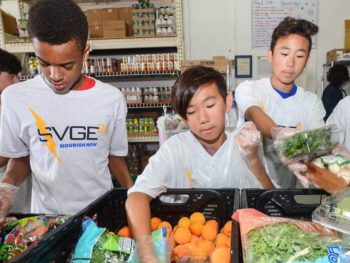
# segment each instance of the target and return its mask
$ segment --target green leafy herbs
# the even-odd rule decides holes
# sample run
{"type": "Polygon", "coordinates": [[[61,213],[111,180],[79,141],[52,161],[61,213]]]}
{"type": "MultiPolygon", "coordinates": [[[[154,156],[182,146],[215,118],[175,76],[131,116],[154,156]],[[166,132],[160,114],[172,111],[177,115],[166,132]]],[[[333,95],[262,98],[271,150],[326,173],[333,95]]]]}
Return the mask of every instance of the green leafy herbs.
{"type": "Polygon", "coordinates": [[[290,159],[293,158],[304,157],[305,155],[314,154],[318,151],[322,151],[330,149],[336,146],[337,142],[335,142],[332,135],[333,133],[333,126],[327,126],[327,127],[306,131],[297,133],[291,136],[282,139],[275,142],[275,146],[280,153],[286,158],[290,159]]]}
{"type": "Polygon", "coordinates": [[[326,244],[333,243],[332,238],[318,235],[314,233],[304,231],[294,224],[288,223],[277,223],[251,230],[248,234],[248,244],[245,250],[245,258],[247,263],[265,263],[267,262],[271,263],[294,262],[314,262],[318,259],[327,256],[327,251],[326,244]]]}

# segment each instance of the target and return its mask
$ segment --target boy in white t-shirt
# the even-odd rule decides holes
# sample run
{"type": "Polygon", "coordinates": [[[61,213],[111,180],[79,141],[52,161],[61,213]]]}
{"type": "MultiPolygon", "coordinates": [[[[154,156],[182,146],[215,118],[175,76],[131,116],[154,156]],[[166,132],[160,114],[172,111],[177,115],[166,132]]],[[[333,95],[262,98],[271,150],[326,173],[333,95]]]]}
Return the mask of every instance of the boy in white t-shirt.
{"type": "MultiPolygon", "coordinates": [[[[20,62],[16,56],[6,51],[7,50],[0,49],[0,94],[7,88],[11,85],[20,81],[19,76],[22,70],[22,67],[20,62]]],[[[12,207],[12,212],[26,213],[30,213],[31,193],[31,178],[28,178],[21,186],[17,192],[16,199],[12,207]]],[[[0,156],[0,179],[2,178],[6,170],[8,159],[0,156]]]]}
{"type": "Polygon", "coordinates": [[[221,188],[225,187],[238,188],[274,188],[268,176],[260,159],[257,149],[261,142],[260,134],[253,123],[249,123],[231,133],[225,133],[225,114],[231,109],[232,97],[227,95],[226,82],[222,74],[211,68],[198,66],[187,70],[178,78],[172,90],[171,99],[174,111],[180,115],[188,126],[190,131],[174,135],[164,142],[155,155],[151,157],[148,164],[142,174],[138,176],[134,186],[128,192],[128,198],[126,202],[126,209],[128,216],[128,221],[134,237],[139,245],[142,262],[156,262],[149,242],[150,230],[150,201],[164,192],[169,188],[221,188]]]}
{"type": "Polygon", "coordinates": [[[123,187],[130,187],[132,183],[124,158],[128,151],[126,124],[127,107],[123,95],[117,88],[81,74],[83,62],[89,54],[87,17],[73,0],[39,0],[29,9],[28,32],[43,73],[33,79],[16,84],[2,93],[1,129],[0,136],[0,156],[14,159],[14,164],[6,174],[0,185],[0,203],[1,221],[11,205],[16,188],[26,178],[30,159],[30,167],[33,172],[32,213],[43,213],[74,214],[113,187],[111,173],[123,187]]]}
{"type": "Polygon", "coordinates": [[[294,188],[296,185],[296,178],[288,169],[284,164],[279,161],[277,157],[271,150],[272,136],[271,132],[273,128],[280,127],[295,128],[296,130],[317,128],[324,125],[323,119],[325,112],[321,100],[314,94],[303,89],[295,85],[296,78],[303,72],[308,60],[312,45],[312,41],[311,36],[317,33],[318,27],[311,22],[301,19],[286,17],[273,31],[271,44],[268,53],[268,57],[269,61],[272,65],[272,73],[271,77],[253,81],[244,81],[236,89],[235,94],[239,112],[239,116],[238,125],[247,120],[254,122],[257,128],[264,135],[264,155],[270,178],[279,186],[283,188],[294,188]]]}

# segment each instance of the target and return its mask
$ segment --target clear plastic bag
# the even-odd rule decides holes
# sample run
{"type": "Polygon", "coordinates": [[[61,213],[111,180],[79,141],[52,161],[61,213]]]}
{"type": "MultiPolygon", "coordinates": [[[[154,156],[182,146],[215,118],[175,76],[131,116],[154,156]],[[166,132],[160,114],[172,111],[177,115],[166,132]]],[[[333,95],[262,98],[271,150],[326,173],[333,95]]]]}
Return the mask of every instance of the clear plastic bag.
{"type": "Polygon", "coordinates": [[[166,107],[163,108],[164,112],[163,116],[159,117],[157,120],[157,125],[159,136],[159,142],[161,146],[168,138],[169,138],[173,135],[178,133],[183,132],[188,130],[188,127],[182,119],[178,114],[168,114],[166,111],[166,107]]]}
{"type": "Polygon", "coordinates": [[[280,217],[274,217],[268,216],[254,209],[238,209],[232,217],[240,223],[240,229],[244,262],[247,263],[266,262],[273,263],[285,262],[292,263],[306,263],[315,262],[319,263],[340,262],[350,262],[350,247],[348,242],[341,239],[336,232],[326,228],[316,223],[311,222],[280,217]],[[328,260],[332,257],[332,261],[328,260]]]}

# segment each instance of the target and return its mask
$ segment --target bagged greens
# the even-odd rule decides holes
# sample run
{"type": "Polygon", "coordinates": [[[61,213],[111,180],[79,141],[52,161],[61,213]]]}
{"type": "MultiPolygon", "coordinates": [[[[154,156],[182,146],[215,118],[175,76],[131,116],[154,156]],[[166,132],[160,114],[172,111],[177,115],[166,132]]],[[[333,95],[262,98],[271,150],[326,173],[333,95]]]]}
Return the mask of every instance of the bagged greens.
{"type": "Polygon", "coordinates": [[[232,217],[240,223],[240,228],[244,261],[246,263],[321,263],[344,262],[350,262],[350,248],[349,244],[339,238],[335,232],[315,223],[307,221],[296,220],[280,217],[270,217],[254,209],[238,209],[232,217]]]}
{"type": "Polygon", "coordinates": [[[316,157],[329,153],[331,150],[333,148],[341,142],[342,138],[342,132],[336,129],[337,126],[331,125],[320,128],[298,132],[290,136],[280,138],[274,141],[274,147],[277,151],[281,159],[304,160],[310,160],[316,157]]]}

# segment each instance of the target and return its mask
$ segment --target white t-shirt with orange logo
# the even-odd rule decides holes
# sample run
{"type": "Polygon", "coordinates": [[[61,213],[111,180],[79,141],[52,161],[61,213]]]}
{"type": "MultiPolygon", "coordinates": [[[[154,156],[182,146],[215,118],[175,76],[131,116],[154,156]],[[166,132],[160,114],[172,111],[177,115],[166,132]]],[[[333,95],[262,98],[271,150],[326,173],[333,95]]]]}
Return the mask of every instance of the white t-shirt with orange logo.
{"type": "Polygon", "coordinates": [[[232,188],[262,188],[262,186],[247,166],[245,161],[242,157],[235,140],[235,136],[240,130],[239,128],[231,133],[227,134],[227,138],[223,145],[216,151],[214,155],[210,155],[199,142],[197,138],[189,131],[184,132],[174,135],[164,142],[156,154],[151,157],[148,164],[141,175],[139,175],[133,187],[129,189],[128,194],[135,192],[143,192],[154,198],[166,191],[167,188],[223,188],[227,187],[232,188]]]}
{"type": "MultiPolygon", "coordinates": [[[[235,92],[235,97],[238,107],[238,125],[241,125],[245,120],[244,116],[247,109],[252,106],[260,106],[268,116],[278,125],[285,127],[299,127],[304,130],[322,127],[324,124],[323,118],[325,114],[325,110],[321,101],[316,94],[307,91],[300,87],[297,87],[297,91],[294,95],[287,98],[282,98],[273,88],[269,78],[263,78],[259,80],[247,81],[242,82],[237,88],[235,92]]],[[[271,152],[271,147],[267,147],[272,143],[270,139],[269,142],[265,142],[265,146],[264,153],[269,175],[275,183],[283,188],[294,188],[296,179],[282,163],[278,159],[276,155],[271,152]]]]}
{"type": "Polygon", "coordinates": [[[16,84],[2,93],[2,111],[0,139],[0,155],[13,158],[26,156],[30,154],[30,161],[33,174],[32,213],[48,213],[73,214],[79,211],[105,192],[112,188],[112,181],[108,166],[108,155],[127,156],[128,148],[126,125],[126,117],[127,109],[125,100],[121,92],[116,88],[97,80],[93,88],[81,91],[73,90],[63,95],[56,94],[46,85],[41,76],[37,76],[33,79],[16,84]]]}

